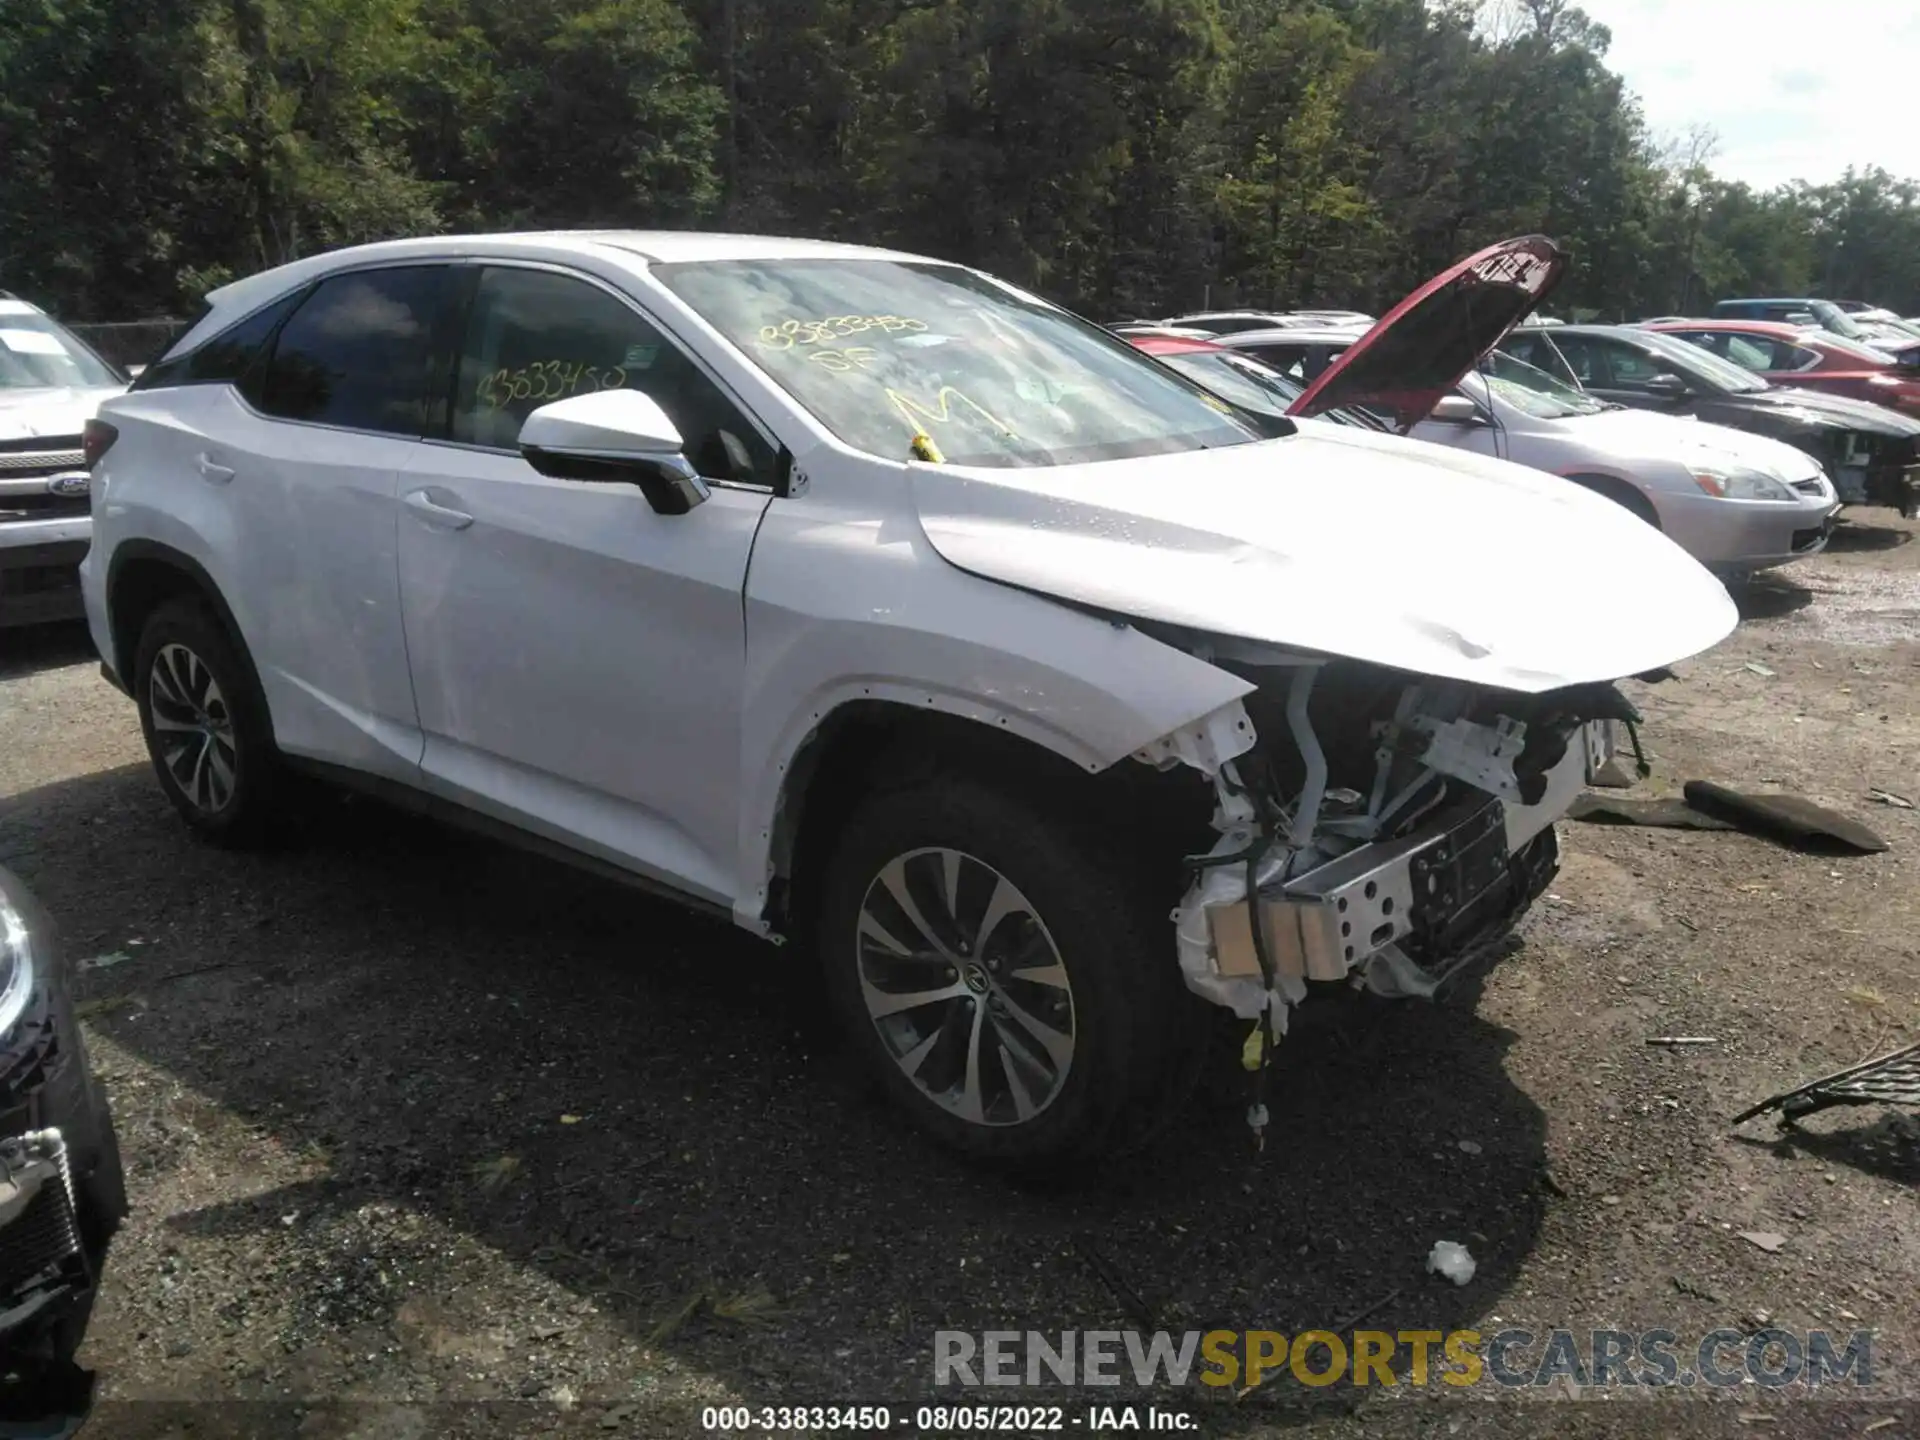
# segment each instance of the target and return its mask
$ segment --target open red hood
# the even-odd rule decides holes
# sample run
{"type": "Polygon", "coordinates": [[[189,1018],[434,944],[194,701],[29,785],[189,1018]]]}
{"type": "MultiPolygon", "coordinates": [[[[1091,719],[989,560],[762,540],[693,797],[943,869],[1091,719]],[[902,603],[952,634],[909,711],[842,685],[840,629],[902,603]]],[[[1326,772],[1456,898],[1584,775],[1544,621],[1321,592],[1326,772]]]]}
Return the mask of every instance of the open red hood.
{"type": "Polygon", "coordinates": [[[1468,257],[1410,294],[1327,367],[1288,410],[1294,416],[1309,416],[1352,404],[1391,414],[1403,432],[1428,415],[1436,404],[1554,289],[1564,274],[1569,257],[1551,239],[1537,235],[1503,241],[1468,257]]]}

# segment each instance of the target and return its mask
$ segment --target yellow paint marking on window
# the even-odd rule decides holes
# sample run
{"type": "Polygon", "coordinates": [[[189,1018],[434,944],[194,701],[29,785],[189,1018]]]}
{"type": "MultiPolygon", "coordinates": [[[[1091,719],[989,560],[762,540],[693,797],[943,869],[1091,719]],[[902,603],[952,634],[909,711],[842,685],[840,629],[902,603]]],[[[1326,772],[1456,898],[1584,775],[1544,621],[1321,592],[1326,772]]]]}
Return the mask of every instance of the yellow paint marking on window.
{"type": "Polygon", "coordinates": [[[916,434],[925,433],[927,425],[932,423],[951,424],[953,419],[952,401],[963,405],[1008,437],[1019,439],[1016,431],[953,386],[941,387],[934,401],[935,408],[927,407],[889,387],[885,392],[890,402],[916,434]]]}

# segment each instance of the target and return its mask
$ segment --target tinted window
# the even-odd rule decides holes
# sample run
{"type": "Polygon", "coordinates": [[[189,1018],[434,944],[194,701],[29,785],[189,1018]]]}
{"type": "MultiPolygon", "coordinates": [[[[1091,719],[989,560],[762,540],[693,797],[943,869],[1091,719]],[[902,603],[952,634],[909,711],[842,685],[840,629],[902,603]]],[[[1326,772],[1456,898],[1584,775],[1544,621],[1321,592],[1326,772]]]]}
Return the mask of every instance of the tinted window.
{"type": "Polygon", "coordinates": [[[146,369],[132,387],[138,391],[192,384],[240,383],[246,377],[251,383],[241,388],[257,403],[265,349],[279,326],[308,293],[302,288],[251,314],[186,353],[168,358],[146,369]]]}
{"type": "MultiPolygon", "coordinates": [[[[1600,347],[1587,336],[1563,335],[1556,339],[1555,346],[1575,378],[1583,387],[1606,386],[1610,383],[1608,370],[1600,347]]],[[[1532,360],[1531,356],[1521,358],[1532,360]]]]}
{"type": "Polygon", "coordinates": [[[626,388],[643,391],[661,406],[683,437],[687,459],[707,478],[773,483],[775,452],[732,400],[654,325],[613,295],[582,281],[544,271],[489,267],[479,279],[454,381],[451,438],[464,443],[513,449],[526,416],[543,404],[596,390],[626,388]]]}
{"type": "Polygon", "coordinates": [[[279,417],[392,434],[419,435],[424,429],[423,401],[432,336],[450,273],[443,265],[369,271],[337,276],[322,282],[287,320],[275,342],[257,404],[264,412],[279,417]]]}
{"type": "Polygon", "coordinates": [[[1639,389],[1667,369],[1656,357],[1648,355],[1622,342],[1603,341],[1598,346],[1611,373],[1613,384],[1618,387],[1639,389]]]}
{"type": "Polygon", "coordinates": [[[1325,367],[1327,357],[1321,356],[1317,365],[1309,365],[1310,354],[1304,346],[1263,345],[1238,347],[1242,353],[1249,354],[1261,363],[1281,374],[1297,380],[1307,380],[1309,368],[1316,374],[1325,367]]]}

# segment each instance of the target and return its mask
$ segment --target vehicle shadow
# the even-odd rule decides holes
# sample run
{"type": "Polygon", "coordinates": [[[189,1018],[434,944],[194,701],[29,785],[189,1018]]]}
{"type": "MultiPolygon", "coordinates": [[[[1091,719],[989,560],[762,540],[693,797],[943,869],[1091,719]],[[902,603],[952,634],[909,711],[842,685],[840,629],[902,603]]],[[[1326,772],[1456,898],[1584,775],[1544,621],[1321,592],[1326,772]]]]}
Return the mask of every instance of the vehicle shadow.
{"type": "Polygon", "coordinates": [[[1744,583],[1729,587],[1729,593],[1734,600],[1742,621],[1778,619],[1802,609],[1813,602],[1816,593],[1810,588],[1771,572],[1763,572],[1744,583]]]}
{"type": "MultiPolygon", "coordinates": [[[[268,856],[221,853],[187,839],[142,767],[123,767],[20,795],[0,820],[0,849],[64,927],[76,957],[144,940],[129,961],[77,977],[91,1025],[176,1083],[113,1093],[133,1181],[167,1173],[180,1128],[161,1092],[201,1097],[284,1149],[325,1155],[324,1178],[169,1214],[123,1235],[115,1257],[140,1276],[167,1250],[228,1243],[246,1251],[258,1285],[320,1286],[305,1270],[278,1273],[264,1256],[340,1247],[409,1278],[407,1289],[376,1286],[365,1263],[357,1301],[307,1309],[299,1344],[361,1349],[404,1328],[403,1301],[460,1289],[437,1249],[385,1259],[397,1242],[362,1218],[372,1206],[422,1212],[611,1314],[651,1354],[779,1403],[968,1398],[931,1387],[934,1330],[1231,1329],[1457,1329],[1495,1310],[1543,1223],[1544,1116],[1502,1066],[1511,1034],[1474,1014],[1475,981],[1436,1005],[1339,994],[1300,1010],[1268,1076],[1272,1124],[1258,1153],[1244,1122],[1248,1079],[1229,1056],[1175,1134],[1146,1155],[1087,1173],[1079,1186],[1023,1187],[949,1158],[907,1131],[855,1074],[829,1028],[810,959],[629,890],[363,801],[339,806],[296,848],[268,856]],[[1467,1243],[1480,1267],[1458,1290],[1423,1271],[1438,1239],[1467,1243]]],[[[1207,1405],[1210,1433],[1238,1434],[1357,1397],[1282,1379],[1235,1407],[1207,1405]]],[[[536,1346],[494,1370],[503,1395],[540,1393],[536,1346]]],[[[698,1416],[663,1397],[634,1433],[677,1433],[698,1416]]],[[[222,1394],[265,1381],[245,1363],[206,1377],[222,1394]]],[[[1194,1386],[1179,1393],[1184,1406],[1232,1397],[1194,1386]]],[[[101,1320],[113,1324],[113,1266],[101,1320]]]]}
{"type": "Polygon", "coordinates": [[[77,620],[0,630],[0,681],[96,659],[97,655],[85,622],[77,620]]]}
{"type": "Polygon", "coordinates": [[[1896,549],[1911,543],[1915,533],[1906,529],[1866,523],[1849,518],[1836,525],[1828,540],[1827,551],[1847,553],[1876,552],[1896,549]]]}

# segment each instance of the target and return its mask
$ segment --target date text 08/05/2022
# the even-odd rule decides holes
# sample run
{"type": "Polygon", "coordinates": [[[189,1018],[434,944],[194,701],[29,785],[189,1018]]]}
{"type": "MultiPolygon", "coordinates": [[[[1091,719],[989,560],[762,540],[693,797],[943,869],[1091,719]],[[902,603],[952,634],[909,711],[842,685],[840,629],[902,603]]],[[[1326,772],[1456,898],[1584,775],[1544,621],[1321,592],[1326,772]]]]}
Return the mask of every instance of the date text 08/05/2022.
{"type": "Polygon", "coordinates": [[[1185,1411],[1151,1404],[1116,1403],[1067,1406],[1058,1405],[780,1406],[709,1406],[701,1412],[704,1431],[741,1434],[792,1432],[812,1434],[821,1432],[880,1433],[892,1430],[918,1435],[994,1433],[1018,1434],[1126,1431],[1169,1433],[1191,1432],[1198,1428],[1197,1419],[1185,1411]]]}

